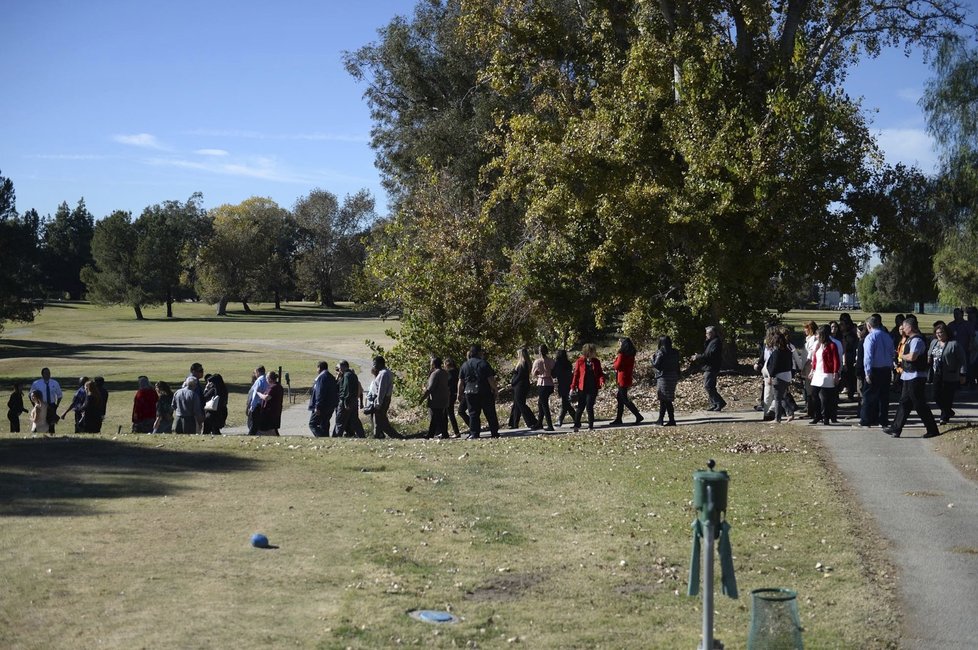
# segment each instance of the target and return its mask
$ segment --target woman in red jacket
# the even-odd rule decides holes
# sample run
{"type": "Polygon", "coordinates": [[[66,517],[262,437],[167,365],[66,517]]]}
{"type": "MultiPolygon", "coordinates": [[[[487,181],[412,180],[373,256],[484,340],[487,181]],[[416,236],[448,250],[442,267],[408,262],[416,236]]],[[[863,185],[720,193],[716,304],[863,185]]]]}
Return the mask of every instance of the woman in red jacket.
{"type": "Polygon", "coordinates": [[[599,389],[604,385],[605,377],[599,361],[596,357],[596,349],[594,344],[588,343],[582,346],[582,353],[575,363],[571,383],[571,390],[577,392],[578,398],[574,421],[574,431],[577,432],[580,428],[582,413],[586,409],[588,413],[588,428],[593,430],[594,414],[594,406],[599,389]]]}
{"type": "Polygon", "coordinates": [[[636,349],[630,338],[620,338],[617,356],[613,363],[613,367],[616,372],[616,378],[618,389],[616,394],[617,406],[617,416],[609,425],[614,426],[621,425],[623,412],[626,407],[635,417],[635,424],[641,423],[644,418],[634,404],[628,397],[628,390],[633,381],[633,372],[636,353],[636,349]]]}
{"type": "Polygon", "coordinates": [[[828,426],[837,416],[838,391],[835,387],[839,385],[841,367],[840,360],[840,352],[830,336],[830,329],[826,324],[819,328],[817,335],[818,339],[810,361],[812,365],[810,374],[812,393],[811,424],[817,424],[821,422],[828,426]]]}
{"type": "Polygon", "coordinates": [[[156,417],[156,409],[158,396],[146,376],[138,376],[138,389],[134,397],[132,417],[132,433],[151,433],[156,417]]]}

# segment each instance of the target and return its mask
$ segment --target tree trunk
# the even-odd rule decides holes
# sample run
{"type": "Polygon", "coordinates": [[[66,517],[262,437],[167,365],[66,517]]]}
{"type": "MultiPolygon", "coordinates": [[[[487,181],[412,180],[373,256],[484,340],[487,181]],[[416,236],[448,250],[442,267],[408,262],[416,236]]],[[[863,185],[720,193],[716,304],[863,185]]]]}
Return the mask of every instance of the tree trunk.
{"type": "Polygon", "coordinates": [[[242,299],[242,303],[244,312],[249,314],[253,312],[252,311],[247,301],[247,299],[242,299]]]}
{"type": "Polygon", "coordinates": [[[281,310],[281,299],[280,292],[276,289],[274,293],[275,309],[277,310],[281,310]]]}
{"type": "Polygon", "coordinates": [[[328,282],[323,285],[322,294],[322,301],[324,305],[330,308],[335,308],[336,306],[331,283],[328,282]]]}
{"type": "Polygon", "coordinates": [[[165,296],[166,306],[166,318],[173,318],[173,302],[172,289],[168,288],[166,292],[166,298],[165,296]]]}
{"type": "Polygon", "coordinates": [[[925,308],[924,310],[925,303],[923,302],[919,302],[918,305],[918,312],[916,313],[921,314],[921,315],[925,313],[925,308]]]}
{"type": "Polygon", "coordinates": [[[227,297],[222,297],[218,300],[216,311],[216,315],[221,316],[226,316],[226,310],[228,302],[227,297]]]}
{"type": "Polygon", "coordinates": [[[140,321],[144,320],[144,317],[140,305],[136,304],[137,305],[133,305],[134,310],[136,319],[140,321]]]}

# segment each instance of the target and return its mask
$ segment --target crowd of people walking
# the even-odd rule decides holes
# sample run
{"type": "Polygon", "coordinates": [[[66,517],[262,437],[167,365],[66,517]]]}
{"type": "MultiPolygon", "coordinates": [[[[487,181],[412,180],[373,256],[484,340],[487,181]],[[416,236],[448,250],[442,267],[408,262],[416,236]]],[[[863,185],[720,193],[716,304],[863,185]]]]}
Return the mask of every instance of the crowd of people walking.
{"type": "MultiPolygon", "coordinates": [[[[881,427],[886,434],[899,438],[912,410],[922,420],[928,438],[940,435],[939,426],[954,418],[954,396],[962,386],[975,384],[978,373],[977,311],[973,306],[966,311],[956,308],[952,322],[936,321],[932,340],[926,341],[913,314],[897,316],[895,327],[887,332],[878,313],[857,325],[845,312],[829,324],[804,323],[804,345],[793,346],[789,329],[769,324],[755,367],[763,379],[756,409],[775,422],[792,421],[800,409],[790,388],[799,378],[809,424],[838,425],[840,397],[859,403],[859,427],[881,427]],[[927,386],[931,384],[940,419],[935,420],[927,400],[927,386]],[[897,410],[890,419],[891,389],[898,388],[897,410]]],[[[551,355],[547,345],[539,345],[534,359],[526,346],[517,350],[509,381],[513,396],[507,425],[514,430],[523,422],[530,431],[554,432],[570,419],[574,431],[595,426],[595,406],[608,377],[593,343],[585,343],[574,361],[563,348],[551,355]],[[532,386],[536,386],[536,410],[528,404],[532,386]],[[555,393],[560,406],[555,418],[550,406],[555,393]]],[[[309,431],[316,437],[367,437],[361,414],[368,418],[374,438],[405,438],[392,424],[389,415],[394,389],[393,375],[383,356],[374,356],[370,370],[372,378],[366,390],[348,361],[338,362],[332,374],[326,361],[318,362],[309,400],[309,431]]],[[[451,358],[432,357],[421,399],[430,416],[425,437],[462,437],[461,420],[470,439],[482,437],[484,418],[490,437],[499,437],[497,374],[479,345],[472,345],[461,367],[451,358]]],[[[228,420],[229,394],[222,374],[205,374],[201,363],[192,363],[189,375],[175,392],[165,380],[152,383],[147,376],[138,376],[133,400],[131,432],[137,433],[171,433],[220,435],[228,420]]],[[[7,406],[11,432],[20,432],[20,416],[27,414],[32,433],[53,433],[71,413],[75,433],[100,433],[110,395],[103,378],[82,376],[66,409],[58,411],[64,398],[60,384],[45,367],[28,392],[30,409],[25,405],[22,384],[13,384],[7,406]]],[[[279,375],[260,366],[254,369],[244,407],[249,435],[280,435],[284,394],[279,375]]],[[[660,336],[651,359],[660,426],[676,426],[674,403],[681,370],[681,357],[668,336],[660,336]]],[[[634,383],[637,350],[630,338],[621,338],[608,370],[614,375],[616,415],[607,426],[623,426],[626,409],[638,425],[646,419],[628,394],[634,383]]],[[[703,351],[688,357],[689,362],[701,368],[709,411],[720,412],[728,405],[716,387],[723,362],[723,341],[717,326],[708,326],[703,351]]]]}

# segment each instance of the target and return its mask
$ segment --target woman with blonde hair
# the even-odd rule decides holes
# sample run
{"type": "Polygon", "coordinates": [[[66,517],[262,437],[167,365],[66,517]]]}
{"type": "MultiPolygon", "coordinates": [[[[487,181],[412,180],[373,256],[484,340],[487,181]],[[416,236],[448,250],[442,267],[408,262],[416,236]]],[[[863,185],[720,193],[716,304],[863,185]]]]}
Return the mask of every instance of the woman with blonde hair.
{"type": "Polygon", "coordinates": [[[104,405],[102,395],[94,380],[88,380],[84,386],[85,397],[81,409],[81,417],[80,424],[84,433],[99,433],[101,429],[102,419],[104,412],[104,405]]]}
{"type": "Polygon", "coordinates": [[[530,387],[530,374],[533,365],[527,347],[521,347],[517,352],[517,361],[512,371],[511,384],[513,392],[513,404],[511,410],[509,422],[510,428],[518,428],[521,417],[532,431],[542,428],[526,403],[530,387]]]}
{"type": "Polygon", "coordinates": [[[574,424],[575,433],[580,429],[583,412],[587,409],[588,417],[588,428],[593,430],[594,414],[594,407],[599,390],[604,384],[605,378],[600,362],[597,358],[595,344],[587,343],[582,346],[582,353],[575,363],[571,383],[572,393],[576,391],[578,401],[575,413],[574,424]]]}
{"type": "Polygon", "coordinates": [[[540,425],[546,424],[545,431],[554,431],[549,401],[555,387],[554,376],[555,360],[548,358],[549,350],[547,345],[541,344],[538,349],[539,357],[534,361],[531,373],[536,379],[538,391],[538,411],[537,418],[540,425]]]}

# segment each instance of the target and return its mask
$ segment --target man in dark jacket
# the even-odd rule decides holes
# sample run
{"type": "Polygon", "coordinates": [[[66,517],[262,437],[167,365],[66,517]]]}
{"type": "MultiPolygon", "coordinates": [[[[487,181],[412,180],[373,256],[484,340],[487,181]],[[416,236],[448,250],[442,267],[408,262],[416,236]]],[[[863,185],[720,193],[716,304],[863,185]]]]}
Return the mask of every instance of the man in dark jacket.
{"type": "Polygon", "coordinates": [[[722,344],[717,327],[708,325],[705,330],[706,345],[703,353],[691,356],[690,361],[702,363],[704,374],[704,387],[711,405],[707,410],[719,412],[728,405],[720,395],[717,389],[717,381],[722,362],[722,344]]]}
{"type": "Polygon", "coordinates": [[[475,439],[480,437],[481,431],[480,414],[485,414],[490,430],[490,435],[494,438],[499,437],[499,427],[495,402],[497,391],[495,372],[485,359],[479,345],[473,345],[468,354],[468,359],[461,367],[459,371],[459,400],[465,399],[469,421],[470,432],[466,439],[475,439]]]}
{"type": "Polygon", "coordinates": [[[328,437],[330,419],[339,402],[338,387],[336,380],[329,372],[327,362],[321,361],[317,364],[318,374],[313,384],[308,409],[311,413],[309,423],[310,430],[315,437],[328,437]]]}
{"type": "Polygon", "coordinates": [[[359,380],[347,361],[343,360],[339,363],[340,375],[338,394],[338,403],[334,428],[333,437],[353,436],[360,437],[364,436],[362,425],[359,420],[358,413],[360,394],[360,385],[359,380]]]}

